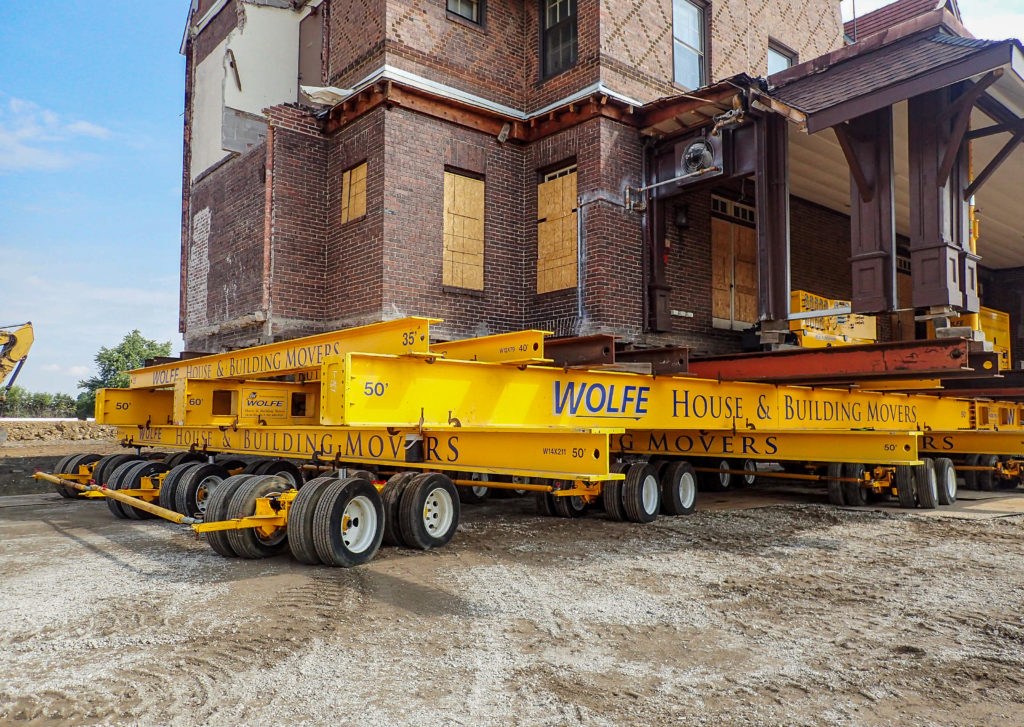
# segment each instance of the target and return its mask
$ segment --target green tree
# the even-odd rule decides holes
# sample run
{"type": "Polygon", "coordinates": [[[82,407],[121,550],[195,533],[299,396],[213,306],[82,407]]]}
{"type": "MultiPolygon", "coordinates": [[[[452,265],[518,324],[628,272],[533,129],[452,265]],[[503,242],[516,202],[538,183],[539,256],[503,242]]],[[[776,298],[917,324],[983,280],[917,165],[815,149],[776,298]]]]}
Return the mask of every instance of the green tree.
{"type": "Polygon", "coordinates": [[[121,343],[112,348],[102,347],[95,357],[98,375],[80,381],[78,387],[84,390],[77,400],[77,414],[81,419],[93,416],[95,404],[95,391],[101,388],[123,388],[128,386],[130,380],[128,375],[122,372],[142,367],[146,359],[169,356],[171,352],[172,342],[160,343],[142,336],[137,328],[125,336],[121,343]]]}

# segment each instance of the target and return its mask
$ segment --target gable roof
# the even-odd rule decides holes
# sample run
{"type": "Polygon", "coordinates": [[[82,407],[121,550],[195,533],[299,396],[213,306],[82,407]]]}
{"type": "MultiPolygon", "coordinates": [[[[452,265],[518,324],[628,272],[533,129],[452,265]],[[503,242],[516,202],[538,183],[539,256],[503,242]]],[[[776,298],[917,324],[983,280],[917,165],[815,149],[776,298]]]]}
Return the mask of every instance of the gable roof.
{"type": "Polygon", "coordinates": [[[956,0],[896,0],[896,1],[844,23],[844,32],[856,41],[878,32],[886,30],[894,26],[928,12],[944,8],[949,10],[958,20],[962,20],[956,0]]]}

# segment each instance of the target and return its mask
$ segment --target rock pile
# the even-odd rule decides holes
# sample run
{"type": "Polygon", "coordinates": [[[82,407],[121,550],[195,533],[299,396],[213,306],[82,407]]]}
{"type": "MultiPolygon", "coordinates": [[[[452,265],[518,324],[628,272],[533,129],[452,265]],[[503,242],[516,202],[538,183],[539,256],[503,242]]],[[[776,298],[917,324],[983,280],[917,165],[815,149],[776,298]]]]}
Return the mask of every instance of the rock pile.
{"type": "Polygon", "coordinates": [[[31,421],[6,420],[0,423],[0,441],[20,442],[31,441],[75,440],[108,439],[116,435],[116,427],[79,420],[51,420],[31,421]]]}

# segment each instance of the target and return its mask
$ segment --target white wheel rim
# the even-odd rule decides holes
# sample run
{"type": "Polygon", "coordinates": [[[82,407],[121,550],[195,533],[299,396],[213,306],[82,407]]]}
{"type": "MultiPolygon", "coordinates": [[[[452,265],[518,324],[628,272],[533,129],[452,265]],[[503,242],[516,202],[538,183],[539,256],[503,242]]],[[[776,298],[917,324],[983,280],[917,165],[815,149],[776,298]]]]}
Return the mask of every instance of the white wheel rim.
{"type": "Polygon", "coordinates": [[[647,514],[654,513],[657,509],[659,504],[657,479],[652,475],[648,475],[644,480],[642,487],[642,502],[644,510],[647,514]]]}
{"type": "Polygon", "coordinates": [[[205,514],[209,497],[213,490],[223,479],[216,476],[210,476],[203,479],[200,483],[196,493],[196,505],[200,513],[205,514]]]}
{"type": "MultiPolygon", "coordinates": [[[[489,490],[488,486],[479,485],[481,486],[472,486],[471,489],[474,495],[479,498],[482,498],[486,496],[489,490]]],[[[484,473],[472,473],[470,479],[474,481],[486,482],[489,481],[489,476],[484,473]]]]}
{"type": "Polygon", "coordinates": [[[444,488],[438,487],[429,492],[424,505],[423,516],[423,522],[427,533],[434,537],[442,537],[450,528],[454,518],[454,505],[450,493],[444,488]]]}
{"type": "MultiPolygon", "coordinates": [[[[720,483],[723,488],[727,488],[729,486],[732,475],[727,472],[720,472],[719,477],[720,483]]],[[[719,462],[719,470],[726,470],[730,469],[730,464],[726,459],[719,462]]]]}
{"type": "Polygon", "coordinates": [[[955,468],[951,464],[946,467],[945,487],[949,500],[955,498],[957,491],[957,482],[955,468]]]}
{"type": "Polygon", "coordinates": [[[752,460],[744,460],[743,469],[750,474],[744,476],[745,483],[749,485],[755,482],[757,474],[757,464],[752,460]]]}
{"type": "Polygon", "coordinates": [[[481,498],[485,496],[488,492],[489,488],[485,486],[472,486],[471,489],[474,495],[481,498]]]}
{"type": "Polygon", "coordinates": [[[680,502],[684,508],[689,509],[693,504],[696,497],[696,483],[692,473],[686,472],[679,478],[678,487],[678,494],[680,502]]]}
{"type": "Polygon", "coordinates": [[[362,553],[371,547],[377,531],[377,514],[373,504],[368,497],[360,495],[354,498],[347,504],[342,515],[341,526],[342,541],[348,550],[353,553],[362,553]]]}

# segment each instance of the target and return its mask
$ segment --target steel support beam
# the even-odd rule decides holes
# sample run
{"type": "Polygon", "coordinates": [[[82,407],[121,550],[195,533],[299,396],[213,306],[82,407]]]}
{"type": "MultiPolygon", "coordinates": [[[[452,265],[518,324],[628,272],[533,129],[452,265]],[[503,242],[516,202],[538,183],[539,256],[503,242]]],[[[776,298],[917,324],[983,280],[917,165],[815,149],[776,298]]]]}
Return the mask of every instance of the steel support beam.
{"type": "Polygon", "coordinates": [[[759,294],[758,299],[760,321],[784,321],[789,314],[790,302],[790,228],[788,138],[787,120],[778,114],[767,114],[756,118],[757,171],[755,175],[756,195],[759,294]]]}

